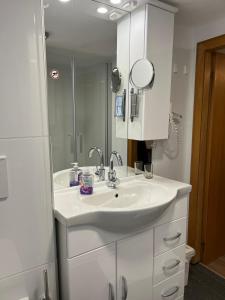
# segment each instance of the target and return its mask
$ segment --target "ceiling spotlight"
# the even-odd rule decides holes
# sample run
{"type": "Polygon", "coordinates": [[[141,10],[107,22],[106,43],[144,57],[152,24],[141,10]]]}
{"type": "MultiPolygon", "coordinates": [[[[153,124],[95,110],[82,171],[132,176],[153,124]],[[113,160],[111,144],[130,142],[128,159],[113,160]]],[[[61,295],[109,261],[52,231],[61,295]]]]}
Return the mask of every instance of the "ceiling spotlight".
{"type": "Polygon", "coordinates": [[[117,5],[121,3],[121,0],[110,0],[111,4],[113,4],[117,5]]]}
{"type": "Polygon", "coordinates": [[[113,12],[109,15],[109,19],[112,21],[114,21],[118,19],[122,16],[119,12],[113,11],[115,12],[113,12]]]}
{"type": "Polygon", "coordinates": [[[99,7],[98,9],[97,7],[97,12],[101,14],[106,14],[108,11],[109,10],[105,7],[99,7]]]}
{"type": "Polygon", "coordinates": [[[64,3],[71,1],[72,0],[57,0],[64,3]]]}
{"type": "Polygon", "coordinates": [[[137,6],[137,1],[130,1],[126,2],[125,4],[123,4],[122,8],[126,10],[129,10],[130,11],[136,8],[137,6]]]}

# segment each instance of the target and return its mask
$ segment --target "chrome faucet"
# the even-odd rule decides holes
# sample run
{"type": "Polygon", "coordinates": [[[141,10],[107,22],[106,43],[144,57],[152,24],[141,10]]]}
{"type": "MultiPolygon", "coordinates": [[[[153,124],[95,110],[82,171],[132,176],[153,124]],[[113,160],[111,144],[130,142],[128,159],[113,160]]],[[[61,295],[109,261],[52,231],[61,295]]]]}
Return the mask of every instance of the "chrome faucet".
{"type": "Polygon", "coordinates": [[[88,158],[92,158],[93,153],[96,152],[98,153],[100,160],[100,167],[96,166],[96,170],[95,174],[99,177],[99,181],[104,181],[105,179],[105,174],[104,161],[104,157],[103,152],[100,148],[96,147],[91,147],[93,148],[90,148],[88,156],[90,157],[88,158]]]}
{"type": "Polygon", "coordinates": [[[113,159],[115,156],[117,160],[119,166],[122,166],[123,164],[121,155],[116,151],[113,151],[111,154],[110,158],[110,162],[108,176],[107,186],[110,188],[111,188],[115,189],[120,182],[121,181],[117,178],[116,171],[114,170],[114,166],[113,159]]]}

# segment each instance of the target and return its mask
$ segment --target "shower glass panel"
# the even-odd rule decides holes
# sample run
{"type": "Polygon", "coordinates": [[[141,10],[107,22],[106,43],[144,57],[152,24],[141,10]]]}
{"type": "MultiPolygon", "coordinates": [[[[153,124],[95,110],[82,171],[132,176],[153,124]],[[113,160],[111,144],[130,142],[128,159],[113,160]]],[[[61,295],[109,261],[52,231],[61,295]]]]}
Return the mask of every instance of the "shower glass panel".
{"type": "Polygon", "coordinates": [[[92,159],[89,159],[88,154],[89,149],[94,146],[100,147],[103,151],[105,159],[108,156],[107,151],[108,130],[107,129],[107,110],[108,102],[107,95],[108,91],[107,72],[107,63],[98,63],[92,66],[76,67],[75,96],[77,110],[76,111],[76,126],[77,148],[77,158],[81,166],[95,165],[99,164],[99,158],[96,154],[92,159]]]}
{"type": "Polygon", "coordinates": [[[76,157],[74,123],[74,110],[73,87],[73,58],[65,55],[47,52],[48,94],[49,127],[52,151],[53,167],[54,172],[69,168],[76,157]]]}
{"type": "Polygon", "coordinates": [[[71,168],[71,163],[77,161],[80,166],[91,166],[99,164],[99,158],[96,154],[89,160],[88,153],[89,149],[94,146],[100,147],[103,151],[105,159],[105,163],[108,164],[108,156],[111,151],[112,137],[111,129],[112,117],[112,93],[110,92],[109,73],[111,69],[111,63],[105,62],[96,62],[93,57],[93,62],[86,64],[76,56],[70,55],[65,51],[65,52],[52,49],[47,49],[48,81],[49,124],[53,157],[53,171],[55,172],[66,169],[71,168]]]}

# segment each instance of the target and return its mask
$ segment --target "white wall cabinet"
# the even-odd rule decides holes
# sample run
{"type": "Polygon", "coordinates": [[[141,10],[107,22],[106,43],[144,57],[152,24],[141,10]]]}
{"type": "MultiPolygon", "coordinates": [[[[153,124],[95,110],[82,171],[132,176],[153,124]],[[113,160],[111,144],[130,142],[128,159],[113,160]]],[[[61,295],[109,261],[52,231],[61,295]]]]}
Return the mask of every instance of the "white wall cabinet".
{"type": "MultiPolygon", "coordinates": [[[[116,132],[116,138],[122,138],[127,139],[128,130],[128,126],[129,104],[129,60],[130,38],[130,14],[125,16],[125,17],[118,21],[117,28],[117,66],[121,74],[121,85],[120,89],[116,95],[123,95],[125,89],[126,93],[126,97],[125,116],[125,123],[122,118],[116,118],[115,126],[116,132]]],[[[115,94],[113,94],[113,110],[115,110],[115,94]]],[[[114,116],[114,111],[113,114],[114,116]]]]}
{"type": "Polygon", "coordinates": [[[98,300],[159,300],[168,299],[177,300],[183,297],[184,287],[185,247],[186,240],[188,195],[180,195],[170,205],[150,226],[140,231],[123,233],[109,232],[103,229],[87,226],[81,226],[67,227],[59,222],[57,233],[59,249],[60,280],[61,300],[85,300],[89,299],[98,300]]]}
{"type": "MultiPolygon", "coordinates": [[[[136,61],[144,58],[153,63],[154,67],[155,75],[153,83],[149,89],[138,90],[134,87],[130,84],[130,89],[134,88],[134,92],[138,94],[138,116],[133,119],[133,122],[129,117],[128,134],[128,138],[136,140],[147,140],[168,139],[168,128],[170,104],[172,69],[173,38],[174,32],[174,14],[176,10],[172,7],[168,8],[157,7],[150,4],[146,4],[131,13],[130,46],[130,70],[136,61]]],[[[131,108],[131,102],[129,106],[131,108]]]]}
{"type": "MultiPolygon", "coordinates": [[[[117,62],[118,66],[121,70],[123,81],[123,87],[129,84],[127,95],[126,121],[128,119],[128,138],[136,140],[155,140],[168,138],[168,131],[170,104],[172,69],[173,42],[174,32],[174,15],[178,9],[160,2],[154,2],[150,3],[137,8],[130,15],[123,18],[118,22],[117,31],[117,42],[118,46],[117,53],[117,62]],[[144,58],[148,60],[154,65],[155,76],[154,80],[150,88],[136,90],[129,81],[129,74],[135,62],[144,58]],[[134,88],[134,93],[138,94],[138,112],[137,117],[130,119],[131,103],[131,89],[134,88]]],[[[116,133],[117,137],[127,138],[127,125],[120,119],[116,119],[116,126],[117,128],[116,133]]]]}

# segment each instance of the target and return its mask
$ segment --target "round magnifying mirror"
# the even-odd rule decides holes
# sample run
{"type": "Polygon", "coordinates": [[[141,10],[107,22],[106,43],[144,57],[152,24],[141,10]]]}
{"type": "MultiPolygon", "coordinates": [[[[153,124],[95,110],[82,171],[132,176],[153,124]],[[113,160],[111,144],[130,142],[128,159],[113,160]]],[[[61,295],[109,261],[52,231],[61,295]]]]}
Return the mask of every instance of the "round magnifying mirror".
{"type": "Polygon", "coordinates": [[[149,87],[153,82],[155,73],[153,64],[149,61],[146,59],[140,59],[134,63],[130,72],[130,80],[133,86],[137,88],[137,89],[141,89],[149,87]]]}
{"type": "Polygon", "coordinates": [[[112,76],[111,80],[112,90],[115,94],[116,93],[120,90],[121,82],[121,75],[118,68],[116,67],[115,66],[112,70],[112,76]]]}

